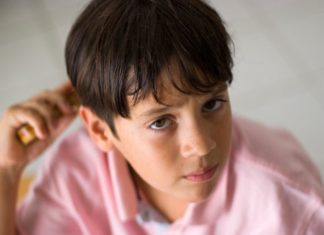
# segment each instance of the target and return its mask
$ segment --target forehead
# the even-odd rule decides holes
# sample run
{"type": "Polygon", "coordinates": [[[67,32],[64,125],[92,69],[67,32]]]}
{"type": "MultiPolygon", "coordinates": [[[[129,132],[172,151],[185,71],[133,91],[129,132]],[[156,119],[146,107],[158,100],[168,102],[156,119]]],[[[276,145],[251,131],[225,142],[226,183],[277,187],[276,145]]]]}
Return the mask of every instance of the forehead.
{"type": "Polygon", "coordinates": [[[178,90],[169,82],[165,82],[165,83],[159,85],[159,86],[157,90],[157,97],[155,97],[152,91],[147,94],[143,98],[139,100],[135,103],[133,101],[133,97],[129,97],[129,101],[131,114],[136,110],[144,108],[149,108],[152,106],[174,106],[178,104],[189,96],[189,95],[183,93],[178,90]]]}
{"type": "Polygon", "coordinates": [[[214,95],[221,93],[227,89],[227,84],[223,83],[222,85],[215,86],[211,91],[201,94],[186,94],[178,90],[171,84],[164,84],[164,86],[161,86],[159,90],[159,100],[158,102],[152,93],[149,94],[144,98],[139,101],[135,104],[131,103],[132,98],[130,96],[129,99],[130,105],[129,109],[131,118],[134,118],[151,115],[156,113],[160,113],[164,111],[171,110],[171,108],[175,108],[180,107],[193,97],[199,101],[200,99],[204,100],[206,97],[210,98],[214,95]]]}
{"type": "Polygon", "coordinates": [[[134,117],[138,111],[146,109],[164,106],[164,107],[171,106],[176,106],[193,96],[197,96],[197,97],[209,94],[221,87],[227,87],[227,79],[210,74],[191,62],[190,61],[185,64],[173,58],[160,69],[157,76],[149,76],[151,74],[141,73],[133,67],[131,65],[129,72],[126,86],[128,113],[130,118],[134,117]]]}
{"type": "Polygon", "coordinates": [[[187,64],[185,65],[178,61],[172,59],[161,69],[156,77],[148,74],[140,74],[144,77],[138,76],[133,67],[130,69],[127,84],[127,89],[128,99],[130,106],[134,106],[139,101],[146,99],[152,95],[158,103],[163,103],[169,99],[173,100],[177,96],[185,94],[190,95],[202,95],[211,91],[216,87],[226,82],[224,79],[216,77],[215,75],[210,75],[203,71],[194,64],[187,64]]]}

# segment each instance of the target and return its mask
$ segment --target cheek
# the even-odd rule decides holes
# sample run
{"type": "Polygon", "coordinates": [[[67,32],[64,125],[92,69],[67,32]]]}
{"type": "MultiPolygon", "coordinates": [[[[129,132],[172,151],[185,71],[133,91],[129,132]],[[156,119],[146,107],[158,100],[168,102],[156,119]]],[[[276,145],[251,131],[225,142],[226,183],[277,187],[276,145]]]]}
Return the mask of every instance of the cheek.
{"type": "Polygon", "coordinates": [[[166,135],[161,135],[138,127],[130,124],[130,123],[124,120],[118,124],[117,132],[119,136],[119,140],[114,140],[114,145],[130,164],[133,168],[143,179],[149,183],[156,185],[158,184],[167,186],[167,184],[171,184],[178,173],[176,161],[177,161],[177,156],[175,144],[171,140],[170,142],[171,137],[166,135]]]}
{"type": "Polygon", "coordinates": [[[150,139],[150,140],[142,136],[142,137],[137,139],[137,141],[125,141],[123,145],[118,147],[120,151],[128,161],[137,173],[146,181],[151,184],[163,183],[167,184],[169,180],[171,181],[173,177],[176,173],[176,152],[172,146],[166,141],[158,141],[150,139]]]}
{"type": "Polygon", "coordinates": [[[151,171],[155,171],[158,174],[165,174],[165,172],[170,172],[170,176],[176,165],[175,163],[176,161],[176,153],[173,146],[170,145],[168,141],[157,141],[151,140],[149,141],[145,141],[145,148],[142,149],[142,156],[146,159],[142,159],[143,163],[147,165],[146,167],[152,169],[151,171]]]}
{"type": "Polygon", "coordinates": [[[221,124],[217,126],[216,131],[214,131],[214,137],[216,140],[217,145],[221,155],[225,158],[229,155],[231,143],[232,123],[231,113],[229,111],[226,115],[226,117],[219,123],[221,124]]]}

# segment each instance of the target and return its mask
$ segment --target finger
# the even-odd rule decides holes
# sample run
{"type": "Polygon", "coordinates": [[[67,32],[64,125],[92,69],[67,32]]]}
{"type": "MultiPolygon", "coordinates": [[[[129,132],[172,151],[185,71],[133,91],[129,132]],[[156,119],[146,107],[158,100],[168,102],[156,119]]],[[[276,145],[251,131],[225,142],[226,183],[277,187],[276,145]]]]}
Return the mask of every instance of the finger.
{"type": "Polygon", "coordinates": [[[23,125],[28,124],[33,128],[37,138],[42,139],[46,138],[49,134],[49,128],[46,119],[40,112],[33,108],[29,107],[17,106],[13,106],[15,107],[10,108],[7,113],[7,117],[9,118],[9,122],[11,123],[12,127],[16,129],[21,127],[23,125]]]}
{"type": "Polygon", "coordinates": [[[25,107],[34,108],[32,109],[36,110],[43,115],[42,116],[46,119],[47,125],[51,130],[54,129],[55,129],[59,119],[64,115],[62,111],[58,107],[55,103],[43,98],[38,98],[40,99],[32,100],[22,105],[25,107]]]}
{"type": "Polygon", "coordinates": [[[55,130],[53,130],[47,138],[31,142],[28,143],[29,152],[29,156],[28,161],[31,161],[41,154],[48,146],[54,142],[57,138],[66,128],[73,120],[75,117],[75,115],[67,115],[63,117],[65,118],[60,119],[58,126],[55,130]]]}
{"type": "Polygon", "coordinates": [[[65,114],[69,114],[75,112],[75,110],[73,106],[70,103],[66,96],[63,95],[63,94],[56,91],[44,91],[44,92],[37,96],[32,99],[32,101],[35,101],[41,103],[47,104],[51,104],[51,106],[57,106],[62,113],[65,114]]]}

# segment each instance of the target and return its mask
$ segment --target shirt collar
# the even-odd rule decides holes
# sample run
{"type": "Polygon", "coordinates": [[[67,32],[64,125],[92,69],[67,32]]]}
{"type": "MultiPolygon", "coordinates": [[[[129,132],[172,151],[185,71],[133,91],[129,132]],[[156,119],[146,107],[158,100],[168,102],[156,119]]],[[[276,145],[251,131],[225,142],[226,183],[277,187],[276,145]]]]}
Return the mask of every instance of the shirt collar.
{"type": "MultiPolygon", "coordinates": [[[[123,156],[118,151],[112,151],[108,153],[108,160],[109,172],[111,179],[113,195],[118,216],[121,220],[125,222],[136,217],[139,211],[136,190],[129,171],[127,163],[123,156]]],[[[186,211],[184,217],[175,223],[175,225],[179,223],[190,224],[208,224],[209,222],[215,222],[216,219],[226,207],[228,196],[231,190],[229,187],[229,179],[228,174],[231,158],[228,159],[223,168],[220,179],[211,195],[204,201],[200,203],[190,203],[186,211]],[[207,205],[213,205],[212,207],[207,205]],[[212,218],[212,221],[209,220],[212,218]]]]}
{"type": "Polygon", "coordinates": [[[135,218],[138,210],[137,205],[137,200],[135,188],[129,171],[127,163],[123,156],[116,150],[113,150],[108,153],[107,159],[109,168],[109,172],[111,179],[113,195],[115,202],[117,213],[120,219],[125,222],[131,219],[135,218]]]}

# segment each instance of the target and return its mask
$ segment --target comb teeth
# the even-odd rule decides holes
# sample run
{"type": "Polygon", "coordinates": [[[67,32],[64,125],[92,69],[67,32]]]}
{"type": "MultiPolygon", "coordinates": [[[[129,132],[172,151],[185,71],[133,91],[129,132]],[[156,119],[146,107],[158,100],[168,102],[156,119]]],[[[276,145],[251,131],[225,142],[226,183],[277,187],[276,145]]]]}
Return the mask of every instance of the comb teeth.
{"type": "MultiPolygon", "coordinates": [[[[24,124],[20,127],[19,127],[16,133],[17,137],[18,137],[19,141],[25,145],[27,145],[31,143],[36,140],[37,140],[37,137],[34,128],[28,124],[24,124]]],[[[68,102],[72,105],[73,109],[77,110],[80,104],[78,96],[75,92],[71,93],[67,96],[67,98],[68,102]]]]}

